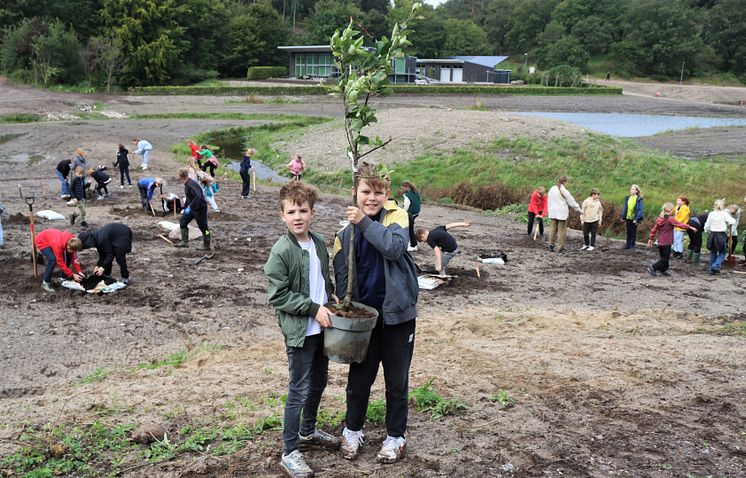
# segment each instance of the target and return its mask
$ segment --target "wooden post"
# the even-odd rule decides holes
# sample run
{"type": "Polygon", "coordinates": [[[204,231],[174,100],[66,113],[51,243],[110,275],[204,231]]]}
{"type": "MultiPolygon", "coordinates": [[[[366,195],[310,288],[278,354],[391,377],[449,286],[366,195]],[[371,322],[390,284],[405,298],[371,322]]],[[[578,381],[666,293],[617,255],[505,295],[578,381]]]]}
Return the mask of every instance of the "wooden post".
{"type": "Polygon", "coordinates": [[[257,190],[256,185],[256,173],[254,168],[252,168],[252,187],[253,195],[256,195],[257,190]]]}
{"type": "Polygon", "coordinates": [[[173,217],[176,218],[176,198],[174,198],[173,201],[173,217]]]}

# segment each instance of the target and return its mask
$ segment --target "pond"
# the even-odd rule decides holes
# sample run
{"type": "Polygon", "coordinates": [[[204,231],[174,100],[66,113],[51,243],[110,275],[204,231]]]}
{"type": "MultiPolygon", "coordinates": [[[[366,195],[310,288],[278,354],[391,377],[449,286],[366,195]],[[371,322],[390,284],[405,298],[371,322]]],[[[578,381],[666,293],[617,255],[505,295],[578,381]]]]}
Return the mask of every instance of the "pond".
{"type": "MultiPolygon", "coordinates": [[[[275,182],[283,184],[288,182],[289,178],[281,176],[275,171],[269,167],[252,158],[251,164],[253,169],[255,170],[257,179],[275,182]]],[[[239,172],[240,168],[240,161],[227,164],[227,167],[233,171],[239,172]]]]}
{"type": "Polygon", "coordinates": [[[559,120],[574,124],[594,131],[613,136],[622,137],[633,137],[648,136],[667,131],[673,131],[691,128],[702,128],[736,126],[746,126],[746,118],[722,118],[682,116],[610,113],[565,113],[543,112],[520,112],[516,114],[559,120]]]}

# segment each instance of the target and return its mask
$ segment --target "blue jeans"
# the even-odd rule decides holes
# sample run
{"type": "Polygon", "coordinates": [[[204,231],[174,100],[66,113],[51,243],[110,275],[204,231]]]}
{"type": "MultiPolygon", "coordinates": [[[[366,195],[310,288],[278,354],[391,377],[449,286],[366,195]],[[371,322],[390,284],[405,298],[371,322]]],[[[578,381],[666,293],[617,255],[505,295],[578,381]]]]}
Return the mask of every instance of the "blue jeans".
{"type": "Polygon", "coordinates": [[[144,150],[142,154],[142,162],[141,166],[146,167],[148,166],[151,150],[144,150]]]}
{"type": "Polygon", "coordinates": [[[2,224],[1,219],[0,220],[0,246],[3,246],[4,244],[4,240],[2,224]]]}
{"type": "Polygon", "coordinates": [[[683,239],[686,231],[674,230],[674,234],[673,251],[677,253],[682,253],[684,249],[683,246],[683,239]]]}
{"type": "Polygon", "coordinates": [[[328,378],[328,359],[323,352],[323,333],[305,337],[304,347],[286,347],[288,358],[289,380],[289,388],[285,406],[283,435],[285,454],[289,454],[298,448],[298,438],[299,432],[306,436],[312,434],[315,429],[317,413],[323,392],[326,387],[328,378]]]}
{"type": "MultiPolygon", "coordinates": [[[[51,283],[52,275],[57,264],[57,259],[51,247],[46,247],[39,252],[44,256],[45,262],[45,270],[43,278],[43,282],[51,283]]],[[[65,253],[65,262],[69,268],[72,264],[72,255],[65,253]]]]}
{"type": "Polygon", "coordinates": [[[720,271],[723,262],[726,256],[725,251],[718,251],[712,252],[711,250],[710,255],[710,270],[715,271],[720,271]]]}
{"type": "Polygon", "coordinates": [[[68,195],[70,194],[69,189],[69,187],[67,181],[60,171],[55,171],[57,177],[60,182],[60,194],[61,196],[68,195]]]}

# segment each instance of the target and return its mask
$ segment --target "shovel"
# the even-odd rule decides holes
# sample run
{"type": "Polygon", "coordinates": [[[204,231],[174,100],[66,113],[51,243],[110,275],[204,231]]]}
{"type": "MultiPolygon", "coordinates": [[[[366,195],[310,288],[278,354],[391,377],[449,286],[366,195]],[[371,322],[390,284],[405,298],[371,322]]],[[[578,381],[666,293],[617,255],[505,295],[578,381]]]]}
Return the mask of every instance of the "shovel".
{"type": "Polygon", "coordinates": [[[214,257],[214,253],[210,254],[207,254],[203,256],[199,259],[192,264],[194,265],[198,265],[203,262],[203,261],[208,260],[214,257]]]}
{"type": "Polygon", "coordinates": [[[725,260],[724,264],[728,267],[735,267],[736,263],[736,258],[732,253],[732,236],[728,236],[728,255],[725,260]]]}
{"type": "Polygon", "coordinates": [[[535,230],[534,231],[533,240],[536,241],[539,231],[539,222],[538,218],[535,218],[534,221],[535,230]]]}
{"type": "Polygon", "coordinates": [[[35,198],[34,196],[25,197],[22,192],[22,189],[19,183],[18,187],[21,198],[25,201],[29,208],[30,234],[31,232],[31,245],[33,262],[34,270],[34,277],[39,278],[38,269],[37,256],[36,252],[35,241],[35,229],[34,222],[33,205],[35,198]]]}

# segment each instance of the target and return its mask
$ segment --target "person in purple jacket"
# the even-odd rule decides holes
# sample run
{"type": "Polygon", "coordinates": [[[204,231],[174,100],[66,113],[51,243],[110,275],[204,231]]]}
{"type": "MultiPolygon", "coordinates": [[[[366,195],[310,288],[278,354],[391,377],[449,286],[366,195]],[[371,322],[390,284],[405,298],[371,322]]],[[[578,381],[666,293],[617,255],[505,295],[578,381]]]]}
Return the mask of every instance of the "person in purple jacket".
{"type": "Polygon", "coordinates": [[[660,215],[656,220],[650,232],[649,236],[648,247],[652,247],[656,232],[658,235],[658,246],[660,259],[646,270],[653,276],[656,276],[658,272],[665,276],[671,275],[668,271],[671,252],[673,241],[673,235],[674,227],[678,227],[687,230],[691,230],[696,232],[697,229],[687,224],[676,221],[673,215],[675,209],[673,204],[669,202],[664,204],[660,215]]]}

